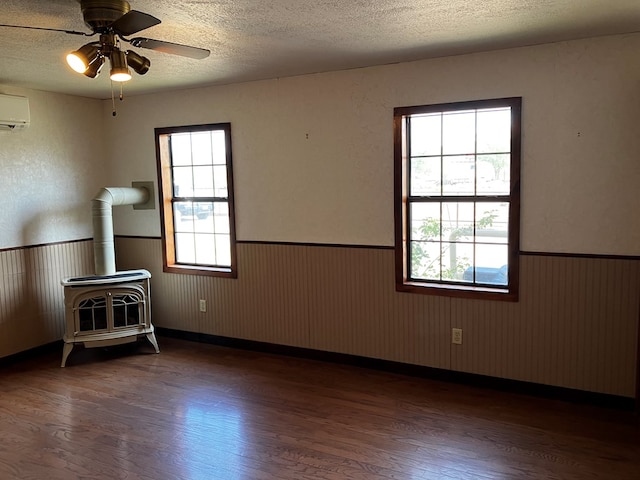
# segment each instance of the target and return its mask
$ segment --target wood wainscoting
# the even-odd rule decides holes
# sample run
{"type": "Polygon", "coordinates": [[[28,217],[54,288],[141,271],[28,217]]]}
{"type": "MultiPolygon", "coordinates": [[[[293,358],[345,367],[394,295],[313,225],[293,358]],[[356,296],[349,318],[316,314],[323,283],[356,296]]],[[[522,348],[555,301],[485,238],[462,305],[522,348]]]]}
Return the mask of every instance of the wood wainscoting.
{"type": "Polygon", "coordinates": [[[363,357],[631,398],[636,396],[638,325],[640,314],[640,259],[635,257],[610,257],[523,253],[520,262],[520,298],[518,302],[497,302],[395,292],[393,248],[244,242],[238,244],[238,279],[227,279],[163,273],[160,238],[117,237],[116,242],[119,269],[144,268],[152,272],[153,322],[157,327],[363,357]],[[451,345],[452,328],[463,329],[463,345],[451,345]],[[207,313],[198,310],[200,299],[207,299],[207,313]]]}
{"type": "Polygon", "coordinates": [[[61,339],[64,333],[64,294],[60,281],[66,277],[90,274],[94,271],[92,240],[82,240],[14,248],[0,250],[0,358],[16,354],[61,339]]]}

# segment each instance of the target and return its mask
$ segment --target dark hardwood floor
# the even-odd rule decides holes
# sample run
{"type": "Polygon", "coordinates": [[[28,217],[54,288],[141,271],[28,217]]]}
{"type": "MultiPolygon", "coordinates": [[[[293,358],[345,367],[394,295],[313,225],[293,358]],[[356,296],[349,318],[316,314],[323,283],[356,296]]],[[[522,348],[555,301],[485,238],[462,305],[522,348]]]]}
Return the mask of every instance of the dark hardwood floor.
{"type": "Polygon", "coordinates": [[[0,479],[205,479],[209,480],[300,479],[538,479],[587,480],[591,479],[640,480],[640,433],[634,413],[488,390],[308,360],[238,350],[160,337],[161,353],[157,356],[146,342],[107,349],[74,349],[65,368],[59,368],[61,350],[0,367],[0,479]]]}

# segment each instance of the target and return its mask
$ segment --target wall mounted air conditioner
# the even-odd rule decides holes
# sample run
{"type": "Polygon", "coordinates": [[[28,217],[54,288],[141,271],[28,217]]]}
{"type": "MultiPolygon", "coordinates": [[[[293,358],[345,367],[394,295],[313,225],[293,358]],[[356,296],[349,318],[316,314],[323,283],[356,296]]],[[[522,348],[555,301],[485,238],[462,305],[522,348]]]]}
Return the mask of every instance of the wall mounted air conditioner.
{"type": "Polygon", "coordinates": [[[12,95],[0,94],[0,131],[14,131],[26,128],[30,123],[30,115],[28,99],[27,97],[17,96],[12,95]]]}

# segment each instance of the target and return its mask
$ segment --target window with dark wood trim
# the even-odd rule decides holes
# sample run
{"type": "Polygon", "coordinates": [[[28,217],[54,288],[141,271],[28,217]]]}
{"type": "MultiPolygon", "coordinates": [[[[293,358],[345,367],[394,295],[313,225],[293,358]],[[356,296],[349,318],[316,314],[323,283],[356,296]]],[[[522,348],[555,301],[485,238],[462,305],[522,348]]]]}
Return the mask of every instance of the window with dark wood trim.
{"type": "Polygon", "coordinates": [[[164,272],[233,277],[237,276],[232,164],[231,133],[230,123],[161,128],[155,129],[156,148],[160,197],[164,267],[164,272]]]}
{"type": "Polygon", "coordinates": [[[400,291],[516,301],[518,293],[521,127],[521,97],[422,106],[394,108],[394,140],[396,287],[400,291]]]}

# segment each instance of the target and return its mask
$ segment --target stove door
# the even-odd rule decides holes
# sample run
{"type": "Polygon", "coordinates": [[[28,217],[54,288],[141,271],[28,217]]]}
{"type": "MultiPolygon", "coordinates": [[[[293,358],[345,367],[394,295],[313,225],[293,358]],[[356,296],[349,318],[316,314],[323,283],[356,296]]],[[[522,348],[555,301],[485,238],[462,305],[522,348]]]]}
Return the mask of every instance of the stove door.
{"type": "Polygon", "coordinates": [[[74,336],[79,336],[103,332],[105,333],[146,326],[148,321],[146,313],[147,309],[145,303],[145,289],[139,285],[127,285],[107,289],[99,288],[84,291],[73,300],[74,324],[74,336]]]}

